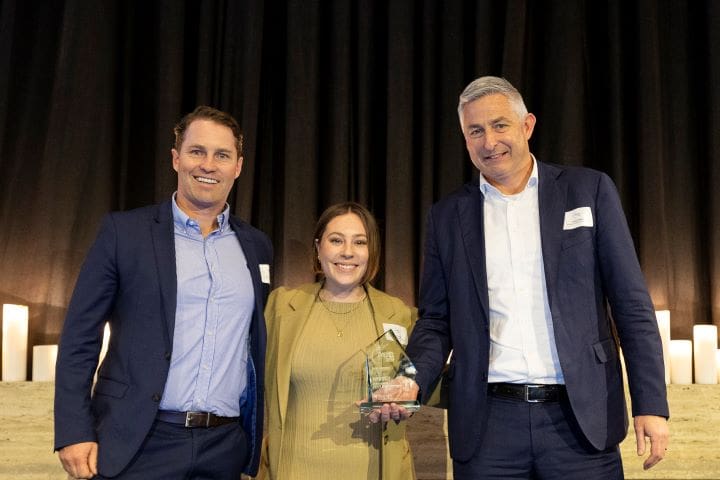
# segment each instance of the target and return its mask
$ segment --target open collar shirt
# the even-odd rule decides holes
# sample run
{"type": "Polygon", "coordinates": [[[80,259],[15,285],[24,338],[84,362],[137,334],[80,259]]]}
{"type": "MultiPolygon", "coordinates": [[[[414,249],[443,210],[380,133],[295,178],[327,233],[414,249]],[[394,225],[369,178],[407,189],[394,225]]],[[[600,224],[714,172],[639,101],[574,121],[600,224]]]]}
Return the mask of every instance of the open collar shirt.
{"type": "Polygon", "coordinates": [[[538,171],[536,161],[533,156],[533,170],[524,191],[514,195],[504,195],[481,175],[479,188],[484,197],[484,228],[489,301],[490,347],[489,382],[552,384],[564,383],[555,343],[552,319],[548,301],[540,233],[538,193],[538,171]]]}
{"type": "Polygon", "coordinates": [[[173,195],[173,210],[177,276],[177,304],[170,369],[160,407],[164,410],[187,411],[203,411],[229,417],[239,416],[243,394],[247,385],[249,344],[249,329],[255,304],[253,286],[246,259],[238,239],[229,223],[229,206],[217,217],[218,228],[203,238],[199,224],[180,210],[173,195]]]}

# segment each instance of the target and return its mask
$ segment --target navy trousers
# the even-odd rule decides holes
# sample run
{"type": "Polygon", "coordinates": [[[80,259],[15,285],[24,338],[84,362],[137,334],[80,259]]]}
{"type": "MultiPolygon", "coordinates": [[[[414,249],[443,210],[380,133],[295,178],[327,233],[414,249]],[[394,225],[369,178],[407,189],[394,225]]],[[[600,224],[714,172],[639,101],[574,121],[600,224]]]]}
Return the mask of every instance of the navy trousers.
{"type": "Polygon", "coordinates": [[[488,423],[475,454],[468,462],[453,461],[454,480],[498,480],[517,479],[540,480],[615,480],[624,478],[622,464],[618,446],[602,451],[597,450],[585,439],[576,422],[566,398],[558,402],[529,403],[521,400],[503,398],[490,395],[488,399],[488,423]]]}
{"type": "MultiPolygon", "coordinates": [[[[156,421],[138,453],[120,475],[112,478],[122,480],[172,479],[176,480],[238,480],[243,467],[249,459],[249,448],[247,436],[238,422],[210,428],[186,428],[180,425],[156,421]]],[[[98,475],[93,479],[102,480],[111,478],[98,475]]]]}

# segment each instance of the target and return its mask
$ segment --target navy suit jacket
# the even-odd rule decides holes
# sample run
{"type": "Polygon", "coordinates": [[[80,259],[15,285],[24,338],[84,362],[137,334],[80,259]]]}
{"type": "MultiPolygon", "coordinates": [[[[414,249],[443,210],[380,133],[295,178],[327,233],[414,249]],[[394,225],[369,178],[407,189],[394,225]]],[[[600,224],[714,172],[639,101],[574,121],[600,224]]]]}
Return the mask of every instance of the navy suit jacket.
{"type": "MultiPolygon", "coordinates": [[[[618,349],[610,318],[612,314],[628,371],[633,416],[645,414],[668,416],[662,349],[652,302],[649,296],[615,186],[607,175],[587,168],[557,166],[538,162],[540,227],[544,269],[557,349],[570,403],[583,434],[595,448],[602,449],[618,444],[626,435],[628,424],[618,349]],[[564,230],[564,213],[582,207],[590,207],[594,225],[564,230]]],[[[450,379],[448,416],[450,449],[454,460],[466,461],[472,456],[485,426],[489,351],[489,306],[486,268],[482,194],[476,180],[434,205],[428,214],[423,275],[421,280],[418,321],[410,339],[407,352],[416,364],[423,401],[427,400],[451,348],[453,355],[448,375],[450,379]]]]}
{"type": "MultiPolygon", "coordinates": [[[[99,443],[98,470],[104,476],[113,476],[121,472],[136,453],[153,424],[166,381],[172,354],[177,288],[174,229],[171,200],[158,205],[108,214],[104,219],[97,238],[82,267],[68,310],[60,340],[56,371],[55,416],[55,449],[80,442],[95,441],[99,443]],[[94,390],[92,385],[102,341],[105,321],[110,321],[111,339],[107,354],[99,370],[94,390]]],[[[251,358],[248,383],[248,405],[243,412],[243,425],[249,436],[251,455],[245,473],[254,474],[258,466],[263,424],[264,367],[266,332],[263,312],[270,285],[261,281],[259,264],[271,264],[272,248],[268,238],[261,232],[231,216],[230,223],[243,249],[254,287],[255,307],[250,328],[251,358]]]]}

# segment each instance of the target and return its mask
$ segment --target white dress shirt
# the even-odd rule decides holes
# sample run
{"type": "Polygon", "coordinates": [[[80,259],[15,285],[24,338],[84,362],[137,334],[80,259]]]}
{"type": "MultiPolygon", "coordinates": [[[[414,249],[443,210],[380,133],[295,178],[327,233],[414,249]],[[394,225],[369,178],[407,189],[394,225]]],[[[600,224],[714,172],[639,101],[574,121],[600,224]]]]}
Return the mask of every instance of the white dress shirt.
{"type": "Polygon", "coordinates": [[[533,169],[525,189],[520,193],[513,195],[504,195],[480,176],[480,189],[484,197],[484,221],[490,324],[490,343],[489,382],[552,384],[564,383],[556,348],[546,286],[540,235],[537,164],[533,157],[533,169]]]}

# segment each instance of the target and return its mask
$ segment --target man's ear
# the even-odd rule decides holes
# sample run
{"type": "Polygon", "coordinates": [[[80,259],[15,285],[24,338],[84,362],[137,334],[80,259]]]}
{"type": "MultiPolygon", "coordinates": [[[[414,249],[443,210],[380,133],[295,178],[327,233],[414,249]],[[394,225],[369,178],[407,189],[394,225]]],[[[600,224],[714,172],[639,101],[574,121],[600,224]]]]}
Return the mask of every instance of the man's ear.
{"type": "Polygon", "coordinates": [[[536,122],[536,118],[534,114],[528,113],[525,118],[523,124],[525,135],[526,140],[529,140],[533,133],[536,122]]]}
{"type": "Polygon", "coordinates": [[[179,169],[179,164],[180,156],[178,151],[174,148],[172,148],[171,150],[173,169],[177,172],[179,169]]]}
{"type": "Polygon", "coordinates": [[[239,156],[238,159],[235,172],[235,177],[233,178],[237,179],[239,176],[242,170],[243,162],[244,158],[243,156],[239,156]]]}

